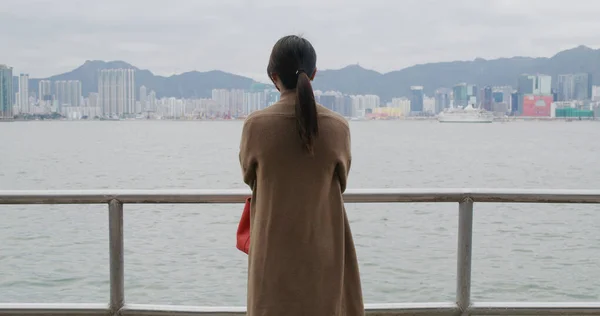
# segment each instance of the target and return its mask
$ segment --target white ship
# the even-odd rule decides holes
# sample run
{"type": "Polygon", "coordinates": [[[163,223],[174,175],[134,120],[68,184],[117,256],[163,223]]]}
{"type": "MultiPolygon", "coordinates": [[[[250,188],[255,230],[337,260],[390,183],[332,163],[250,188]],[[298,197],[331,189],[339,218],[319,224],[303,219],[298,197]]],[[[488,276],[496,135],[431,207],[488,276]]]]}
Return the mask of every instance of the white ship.
{"type": "Polygon", "coordinates": [[[444,123],[492,123],[494,119],[493,113],[482,109],[475,108],[470,104],[462,108],[455,108],[451,107],[438,115],[438,121],[444,123]]]}

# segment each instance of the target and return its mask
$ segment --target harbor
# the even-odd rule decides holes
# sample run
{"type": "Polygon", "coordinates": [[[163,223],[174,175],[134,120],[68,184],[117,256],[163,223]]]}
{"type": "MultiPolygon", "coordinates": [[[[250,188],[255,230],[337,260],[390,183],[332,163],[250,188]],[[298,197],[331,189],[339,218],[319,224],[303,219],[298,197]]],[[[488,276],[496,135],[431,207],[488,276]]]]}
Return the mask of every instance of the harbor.
{"type": "MultiPolygon", "coordinates": [[[[105,194],[123,190],[185,194],[202,189],[248,193],[240,178],[238,154],[242,121],[203,121],[195,122],[165,121],[130,121],[36,121],[1,124],[0,152],[11,152],[1,160],[7,166],[0,175],[0,191],[80,191],[105,194]]],[[[596,123],[558,123],[535,121],[500,124],[442,124],[435,121],[351,121],[353,156],[349,185],[350,190],[428,188],[441,191],[464,188],[501,189],[558,189],[573,190],[591,188],[596,184],[598,143],[594,141],[596,123]],[[469,142],[456,135],[469,135],[469,142]]],[[[588,276],[598,274],[598,206],[594,204],[474,203],[471,299],[474,304],[489,302],[569,302],[580,303],[600,301],[598,280],[588,276]]],[[[240,311],[245,307],[247,257],[235,249],[235,231],[242,209],[239,203],[211,204],[132,204],[124,201],[125,292],[127,305],[174,305],[167,308],[182,311],[186,306],[225,307],[240,311]]],[[[40,304],[62,303],[107,305],[110,290],[107,203],[95,204],[0,205],[3,216],[0,232],[0,264],[4,277],[0,279],[1,303],[40,304]]],[[[451,308],[456,295],[457,203],[347,203],[346,207],[355,239],[367,306],[440,302],[451,308]]]]}

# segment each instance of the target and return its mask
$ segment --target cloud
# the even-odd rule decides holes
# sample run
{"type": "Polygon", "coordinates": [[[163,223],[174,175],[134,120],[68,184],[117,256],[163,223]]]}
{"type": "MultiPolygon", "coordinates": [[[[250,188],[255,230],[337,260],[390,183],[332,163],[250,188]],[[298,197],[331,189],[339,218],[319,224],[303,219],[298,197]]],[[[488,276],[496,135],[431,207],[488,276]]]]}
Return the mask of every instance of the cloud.
{"type": "Polygon", "coordinates": [[[51,0],[2,0],[0,11],[0,62],[13,66],[16,72],[28,72],[33,77],[42,77],[71,70],[88,59],[123,60],[162,75],[194,70],[204,71],[218,69],[240,74],[248,74],[265,81],[265,68],[272,44],[281,36],[288,34],[302,34],[316,46],[319,69],[338,68],[359,62],[363,66],[382,72],[394,70],[420,63],[443,61],[520,56],[550,56],[561,50],[582,44],[598,48],[600,40],[594,33],[600,26],[600,19],[595,18],[600,8],[600,0],[573,0],[567,3],[559,0],[406,0],[400,1],[378,0],[312,0],[294,1],[272,0],[175,0],[169,3],[158,0],[51,0]]]}

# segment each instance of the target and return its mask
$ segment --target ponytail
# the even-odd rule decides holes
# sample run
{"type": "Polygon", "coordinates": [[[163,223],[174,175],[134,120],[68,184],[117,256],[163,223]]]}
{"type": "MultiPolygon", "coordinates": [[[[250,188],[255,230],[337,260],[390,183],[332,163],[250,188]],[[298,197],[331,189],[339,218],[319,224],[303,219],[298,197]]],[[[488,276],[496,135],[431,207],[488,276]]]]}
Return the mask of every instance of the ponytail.
{"type": "Polygon", "coordinates": [[[314,154],[314,141],[318,134],[317,109],[314,94],[308,74],[304,70],[299,70],[298,75],[296,89],[296,95],[295,112],[299,134],[305,148],[310,154],[314,154]]]}
{"type": "Polygon", "coordinates": [[[297,129],[303,146],[306,151],[312,155],[314,152],[314,143],[318,134],[317,107],[311,83],[311,76],[316,75],[316,62],[317,58],[315,50],[309,41],[298,36],[292,35],[280,38],[275,44],[272,51],[267,68],[267,73],[279,91],[296,89],[295,113],[297,129]],[[274,79],[276,75],[280,85],[274,79]]]}

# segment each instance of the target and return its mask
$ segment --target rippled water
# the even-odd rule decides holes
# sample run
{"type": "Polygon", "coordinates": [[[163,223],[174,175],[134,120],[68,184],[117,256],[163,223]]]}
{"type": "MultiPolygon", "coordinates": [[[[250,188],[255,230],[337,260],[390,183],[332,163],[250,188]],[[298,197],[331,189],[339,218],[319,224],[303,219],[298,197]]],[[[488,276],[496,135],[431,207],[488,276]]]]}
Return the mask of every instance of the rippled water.
{"type": "MultiPolygon", "coordinates": [[[[592,122],[517,122],[474,125],[382,121],[378,122],[352,122],[353,160],[349,188],[458,187],[510,188],[598,188],[600,181],[600,143],[597,136],[600,124],[592,122]]],[[[241,122],[14,122],[0,125],[0,189],[161,189],[243,188],[237,157],[241,122]]],[[[476,204],[475,209],[472,299],[482,301],[583,301],[600,300],[600,232],[600,207],[589,205],[520,205],[476,204]]],[[[242,205],[134,205],[125,205],[125,236],[126,300],[131,303],[162,303],[194,305],[245,305],[246,256],[235,249],[234,236],[242,205]]],[[[0,206],[0,302],[106,302],[108,298],[108,216],[105,206],[0,206]]],[[[347,206],[358,250],[366,303],[393,302],[452,301],[455,292],[457,204],[361,204],[347,206]]]]}

